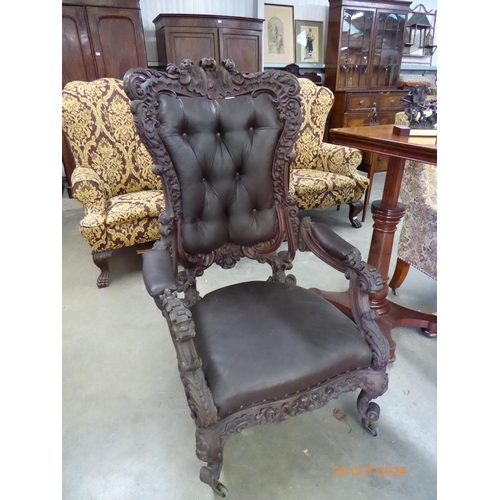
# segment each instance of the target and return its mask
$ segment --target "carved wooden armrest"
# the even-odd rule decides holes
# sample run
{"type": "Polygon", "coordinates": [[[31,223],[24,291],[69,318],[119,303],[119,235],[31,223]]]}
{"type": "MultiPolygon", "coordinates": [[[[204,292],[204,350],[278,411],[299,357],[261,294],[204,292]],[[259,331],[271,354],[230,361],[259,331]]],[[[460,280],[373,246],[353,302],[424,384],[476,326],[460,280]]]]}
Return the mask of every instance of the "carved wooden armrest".
{"type": "Polygon", "coordinates": [[[166,288],[176,292],[176,278],[171,256],[169,250],[152,250],[143,254],[143,277],[146,288],[149,294],[156,300],[164,293],[166,288]]]}
{"type": "Polygon", "coordinates": [[[176,275],[169,250],[164,249],[153,250],[143,255],[143,276],[147,291],[153,298],[167,321],[177,354],[179,370],[193,418],[197,421],[200,427],[206,427],[216,422],[218,413],[211,393],[202,370],[202,362],[198,354],[193,340],[196,334],[192,314],[185,301],[179,298],[176,291],[176,275]]]}
{"type": "Polygon", "coordinates": [[[369,295],[381,291],[383,287],[383,278],[377,269],[361,260],[360,251],[337,234],[330,227],[323,223],[312,223],[308,217],[302,219],[299,229],[301,250],[310,250],[319,258],[334,268],[344,273],[346,278],[350,280],[349,292],[350,308],[355,322],[373,352],[372,366],[375,370],[387,365],[389,357],[389,347],[388,342],[375,321],[378,316],[377,312],[370,308],[369,295]]]}
{"type": "Polygon", "coordinates": [[[301,220],[300,228],[301,250],[310,250],[319,258],[339,271],[344,272],[349,279],[347,271],[352,270],[355,274],[362,290],[369,294],[374,294],[382,290],[383,283],[382,276],[375,267],[369,265],[361,259],[361,254],[359,250],[341,237],[330,227],[323,223],[315,223],[311,222],[310,218],[306,217],[301,220]]]}

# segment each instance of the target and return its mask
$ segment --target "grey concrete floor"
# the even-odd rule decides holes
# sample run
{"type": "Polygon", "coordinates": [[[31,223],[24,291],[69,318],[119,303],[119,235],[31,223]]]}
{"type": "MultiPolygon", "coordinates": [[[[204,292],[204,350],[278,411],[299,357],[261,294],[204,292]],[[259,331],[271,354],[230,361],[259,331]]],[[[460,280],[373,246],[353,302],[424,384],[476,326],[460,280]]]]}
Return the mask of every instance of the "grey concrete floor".
{"type": "MultiPolygon", "coordinates": [[[[99,272],[91,258],[90,248],[77,229],[83,213],[80,203],[63,195],[62,206],[62,421],[62,499],[67,500],[199,500],[217,498],[209,487],[198,480],[201,463],[195,455],[194,427],[177,370],[176,358],[165,321],[144,288],[141,271],[141,257],[132,249],[121,249],[112,255],[110,263],[110,287],[98,290],[95,283],[99,272]]],[[[357,393],[344,394],[323,408],[282,423],[251,428],[230,437],[225,446],[221,480],[229,489],[228,497],[236,500],[325,499],[427,500],[437,498],[436,406],[437,340],[421,336],[418,328],[403,327],[392,330],[397,347],[397,361],[388,367],[389,389],[377,402],[381,408],[378,437],[372,437],[360,425],[356,405],[357,393]],[[367,466],[378,467],[376,476],[331,475],[343,466],[347,468],[367,466]],[[405,475],[380,475],[382,467],[404,468],[405,475]],[[334,409],[339,409],[348,416],[345,422],[334,419],[334,409]]],[[[298,253],[292,270],[301,286],[336,291],[347,290],[347,283],[343,276],[309,253],[298,253]]],[[[389,296],[395,302],[430,313],[437,311],[437,283],[412,268],[397,297],[389,296]]],[[[247,279],[268,279],[269,267],[246,260],[227,272],[214,266],[199,279],[199,290],[202,295],[215,288],[247,279]]],[[[326,218],[339,234],[358,247],[366,259],[371,238],[373,220],[369,214],[361,229],[352,228],[348,220],[348,206],[342,206],[340,211],[325,209],[316,216],[326,218]]],[[[380,199],[385,174],[376,174],[371,199],[380,199]]],[[[396,261],[393,253],[391,272],[396,261]]]]}

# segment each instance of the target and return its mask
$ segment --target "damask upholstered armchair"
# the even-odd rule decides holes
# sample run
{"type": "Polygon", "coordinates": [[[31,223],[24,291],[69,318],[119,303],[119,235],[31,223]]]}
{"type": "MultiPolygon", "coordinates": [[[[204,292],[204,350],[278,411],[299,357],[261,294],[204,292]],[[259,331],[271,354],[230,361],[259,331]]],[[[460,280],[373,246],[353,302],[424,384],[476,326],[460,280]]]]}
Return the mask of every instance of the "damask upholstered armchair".
{"type": "MultiPolygon", "coordinates": [[[[400,194],[401,201],[406,205],[406,211],[402,220],[397,253],[397,261],[395,270],[389,286],[395,294],[408,274],[410,266],[437,280],[437,165],[407,160],[405,164],[400,194]]],[[[404,112],[396,113],[395,123],[399,125],[409,125],[408,119],[404,112]]]]}
{"type": "Polygon", "coordinates": [[[382,279],[377,270],[362,261],[359,251],[324,224],[315,224],[305,216],[299,224],[297,201],[288,191],[289,162],[301,122],[299,84],[295,76],[282,70],[248,74],[239,73],[230,59],[218,64],[212,59],[202,59],[198,66],[184,59],[179,67],[169,63],[165,73],[144,69],[129,70],[123,79],[141,139],[154,159],[155,171],[162,178],[167,208],[159,217],[162,237],[144,257],[143,271],[146,288],[165,318],[176,350],[179,371],[196,429],[196,454],[206,465],[201,468],[200,479],[222,497],[228,491],[219,481],[222,465],[224,443],[230,435],[249,427],[267,423],[275,423],[318,408],[345,392],[361,389],[357,402],[362,424],[374,435],[378,433],[373,423],[379,418],[379,407],[372,400],[387,390],[388,343],[375,322],[368,295],[382,289],[382,279]],[[310,251],[349,278],[354,322],[318,294],[297,285],[294,276],[289,273],[297,249],[310,251]],[[228,270],[245,257],[270,266],[271,276],[267,281],[240,282],[213,290],[201,297],[195,280],[214,263],[228,270]]]}
{"type": "Polygon", "coordinates": [[[90,82],[74,81],[67,84],[62,93],[62,126],[70,145],[76,164],[72,179],[74,197],[84,205],[85,215],[80,224],[80,231],[91,247],[94,263],[102,270],[96,282],[99,288],[109,285],[109,260],[112,250],[158,240],[160,236],[158,229],[158,215],[165,209],[160,179],[152,173],[152,158],[139,139],[130,109],[130,102],[123,89],[123,81],[110,78],[104,78],[90,82]]]}
{"type": "Polygon", "coordinates": [[[298,138],[293,150],[297,155],[291,165],[290,182],[290,192],[298,198],[298,205],[300,210],[308,210],[323,207],[339,206],[343,204],[349,204],[349,219],[353,227],[358,228],[362,226],[357,216],[363,208],[361,200],[369,184],[369,179],[356,171],[362,160],[362,153],[356,149],[323,142],[326,121],[334,101],[334,95],[328,87],[317,86],[308,79],[298,78],[301,88],[300,92],[302,103],[301,107],[303,118],[298,138]]]}

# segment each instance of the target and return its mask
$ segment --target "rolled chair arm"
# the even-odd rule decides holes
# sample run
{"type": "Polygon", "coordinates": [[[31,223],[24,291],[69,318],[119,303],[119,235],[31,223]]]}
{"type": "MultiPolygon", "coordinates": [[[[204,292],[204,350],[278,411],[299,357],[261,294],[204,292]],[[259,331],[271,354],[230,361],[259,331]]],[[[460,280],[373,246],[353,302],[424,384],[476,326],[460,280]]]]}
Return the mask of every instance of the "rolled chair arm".
{"type": "Polygon", "coordinates": [[[71,177],[73,192],[73,196],[84,205],[86,213],[100,214],[104,214],[107,198],[103,181],[97,174],[95,171],[85,167],[76,167],[71,177]]]}
{"type": "Polygon", "coordinates": [[[143,254],[143,277],[146,288],[149,294],[156,300],[162,295],[167,288],[172,291],[176,291],[176,282],[174,269],[171,256],[169,250],[156,250],[152,250],[143,254]]]}
{"type": "Polygon", "coordinates": [[[218,412],[214,402],[212,394],[207,384],[205,375],[202,368],[202,361],[198,354],[193,340],[196,334],[195,327],[191,312],[185,301],[179,298],[176,291],[176,275],[170,252],[165,249],[155,249],[143,255],[143,277],[147,291],[154,299],[156,304],[166,319],[172,336],[177,354],[179,368],[191,411],[192,415],[199,427],[207,427],[218,421],[218,412]]]}
{"type": "Polygon", "coordinates": [[[345,175],[355,174],[362,161],[363,156],[360,150],[354,148],[327,143],[324,142],[320,144],[319,151],[317,169],[345,175]]]}
{"type": "Polygon", "coordinates": [[[351,277],[349,271],[353,272],[357,276],[357,280],[360,288],[367,294],[373,294],[382,290],[383,284],[382,276],[376,268],[369,265],[361,259],[361,254],[359,250],[340,236],[329,226],[323,223],[312,223],[310,218],[306,217],[302,219],[299,230],[301,241],[300,247],[305,248],[311,251],[322,260],[339,271],[345,273],[347,278],[351,277]]]}

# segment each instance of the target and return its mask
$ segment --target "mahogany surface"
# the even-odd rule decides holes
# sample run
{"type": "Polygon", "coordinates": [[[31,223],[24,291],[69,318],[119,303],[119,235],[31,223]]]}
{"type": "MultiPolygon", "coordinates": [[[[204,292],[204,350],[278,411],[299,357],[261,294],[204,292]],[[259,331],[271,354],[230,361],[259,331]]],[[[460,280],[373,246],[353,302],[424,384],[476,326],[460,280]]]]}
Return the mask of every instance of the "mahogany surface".
{"type": "MultiPolygon", "coordinates": [[[[405,212],[405,205],[398,201],[405,163],[407,159],[426,163],[437,164],[437,138],[421,137],[403,137],[392,134],[394,125],[373,126],[330,129],[329,134],[331,143],[352,147],[374,153],[386,154],[390,156],[382,198],[372,203],[372,212],[374,223],[371,243],[367,262],[379,270],[383,278],[383,288],[381,292],[370,296],[370,306],[380,314],[377,323],[389,341],[390,349],[390,363],[395,360],[395,344],[391,335],[392,328],[399,326],[419,326],[427,336],[434,337],[437,333],[437,316],[416,311],[398,305],[388,300],[388,274],[395,232],[398,224],[405,212]]],[[[352,317],[348,292],[338,293],[314,290],[352,317]]]]}

